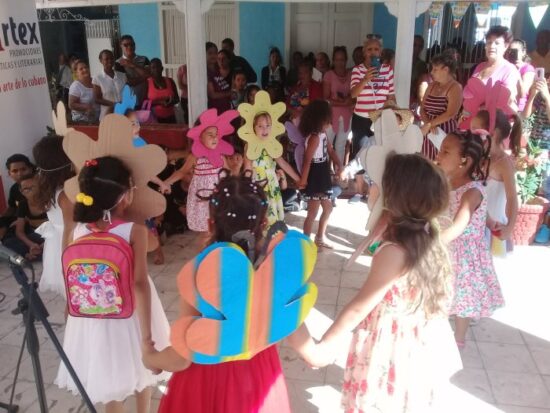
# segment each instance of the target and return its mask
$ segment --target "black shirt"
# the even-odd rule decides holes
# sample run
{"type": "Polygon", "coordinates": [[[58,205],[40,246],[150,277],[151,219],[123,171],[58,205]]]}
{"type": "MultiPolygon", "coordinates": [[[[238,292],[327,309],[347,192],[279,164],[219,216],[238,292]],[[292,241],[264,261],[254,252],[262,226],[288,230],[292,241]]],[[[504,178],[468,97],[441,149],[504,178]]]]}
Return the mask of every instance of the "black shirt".
{"type": "Polygon", "coordinates": [[[230,67],[232,72],[241,71],[245,73],[247,79],[247,83],[257,83],[257,75],[256,73],[249,63],[245,58],[240,56],[234,55],[230,62],[230,67]]]}
{"type": "Polygon", "coordinates": [[[21,194],[19,184],[16,183],[11,186],[9,193],[8,202],[8,206],[13,209],[17,211],[18,206],[21,201],[26,202],[26,201],[25,197],[21,194]]]}

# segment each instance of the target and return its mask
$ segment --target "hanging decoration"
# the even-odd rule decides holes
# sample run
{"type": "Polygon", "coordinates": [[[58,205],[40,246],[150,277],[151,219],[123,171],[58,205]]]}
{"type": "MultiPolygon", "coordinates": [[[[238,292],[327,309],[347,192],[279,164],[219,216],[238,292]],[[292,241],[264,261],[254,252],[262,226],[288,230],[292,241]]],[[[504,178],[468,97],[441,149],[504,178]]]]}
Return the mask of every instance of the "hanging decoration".
{"type": "Polygon", "coordinates": [[[440,16],[442,15],[444,7],[445,4],[441,2],[433,2],[429,8],[430,24],[433,28],[437,22],[440,16]]]}
{"type": "Polygon", "coordinates": [[[549,5],[547,0],[541,1],[529,1],[528,4],[529,12],[534,25],[535,29],[537,29],[545,14],[547,10],[549,5]]]}
{"type": "Polygon", "coordinates": [[[491,2],[485,2],[487,1],[483,2],[479,2],[473,3],[475,8],[476,16],[478,27],[484,27],[489,16],[492,8],[491,2]]]}
{"type": "Polygon", "coordinates": [[[458,2],[453,2],[450,4],[452,12],[453,18],[453,27],[457,30],[459,26],[471,3],[463,1],[456,1],[458,2]]]}

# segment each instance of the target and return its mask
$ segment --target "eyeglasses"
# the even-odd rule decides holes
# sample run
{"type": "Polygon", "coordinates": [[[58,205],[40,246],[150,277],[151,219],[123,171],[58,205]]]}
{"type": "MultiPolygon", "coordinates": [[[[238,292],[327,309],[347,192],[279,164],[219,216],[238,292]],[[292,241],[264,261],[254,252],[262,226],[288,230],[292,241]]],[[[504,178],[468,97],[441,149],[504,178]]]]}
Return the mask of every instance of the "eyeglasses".
{"type": "Polygon", "coordinates": [[[376,39],[380,40],[382,39],[382,35],[373,33],[371,33],[366,35],[366,38],[370,40],[371,39],[376,39]]]}

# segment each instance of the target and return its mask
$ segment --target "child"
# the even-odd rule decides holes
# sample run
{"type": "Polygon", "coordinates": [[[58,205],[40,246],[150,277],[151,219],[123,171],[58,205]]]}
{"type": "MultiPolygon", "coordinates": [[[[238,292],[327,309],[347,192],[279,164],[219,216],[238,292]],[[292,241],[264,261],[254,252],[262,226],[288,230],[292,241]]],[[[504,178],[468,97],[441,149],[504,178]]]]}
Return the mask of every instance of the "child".
{"type": "Polygon", "coordinates": [[[67,245],[74,224],[72,220],[73,210],[73,205],[69,200],[63,189],[64,182],[75,175],[72,163],[63,150],[63,138],[59,136],[45,136],[33,147],[33,154],[38,170],[38,184],[41,190],[38,195],[38,202],[46,206],[47,210],[48,221],[40,226],[37,231],[45,240],[43,258],[43,270],[39,286],[41,291],[52,291],[64,297],[66,296],[61,259],[62,251],[67,245]]]}
{"type": "Polygon", "coordinates": [[[306,148],[302,170],[302,178],[298,184],[299,188],[305,188],[305,197],[308,203],[307,216],[304,222],[304,234],[309,236],[320,206],[322,206],[323,211],[320,218],[315,242],[318,247],[329,248],[334,248],[325,241],[325,233],[333,206],[331,200],[332,186],[330,160],[332,160],[338,175],[341,168],[341,163],[326,135],[326,130],[330,125],[332,120],[330,106],[326,101],[317,100],[310,103],[303,112],[299,127],[302,135],[306,137],[306,148]]]}
{"type": "MultiPolygon", "coordinates": [[[[284,377],[276,345],[271,345],[247,360],[227,361],[216,364],[204,364],[192,363],[181,355],[174,345],[158,353],[148,346],[142,358],[147,366],[175,372],[168,384],[168,388],[160,403],[159,413],[191,412],[196,413],[226,412],[253,413],[290,413],[289,401],[284,377]]],[[[221,179],[209,203],[210,217],[212,232],[211,243],[220,242],[236,242],[235,234],[247,233],[250,239],[240,244],[247,255],[260,256],[267,207],[266,196],[260,186],[253,183],[250,177],[244,176],[237,177],[229,175],[221,179]]],[[[176,324],[180,324],[186,315],[193,314],[195,310],[182,300],[181,317],[172,327],[173,335],[176,324]]],[[[209,273],[214,279],[216,270],[212,269],[209,273]]]]}
{"type": "Polygon", "coordinates": [[[227,162],[228,168],[232,176],[240,176],[243,171],[244,160],[242,147],[238,146],[234,146],[235,152],[231,155],[227,157],[227,162]]]}
{"type": "Polygon", "coordinates": [[[238,106],[245,101],[245,92],[247,84],[247,81],[245,73],[237,69],[232,75],[231,105],[232,109],[237,109],[238,106]]]}
{"type": "Polygon", "coordinates": [[[12,225],[2,241],[4,245],[29,260],[35,260],[40,258],[42,254],[44,240],[39,234],[35,232],[40,225],[47,221],[46,208],[38,199],[40,191],[36,174],[33,171],[31,174],[21,177],[19,186],[23,198],[19,202],[17,207],[15,223],[12,225]]]}
{"type": "Polygon", "coordinates": [[[245,93],[245,97],[244,101],[249,104],[254,105],[255,101],[255,96],[257,92],[261,90],[259,86],[254,84],[253,84],[246,86],[245,93]]]}
{"type": "MultiPolygon", "coordinates": [[[[515,168],[513,160],[505,151],[505,141],[509,140],[509,144],[513,155],[517,157],[519,152],[521,143],[522,125],[521,119],[515,114],[513,127],[511,126],[507,116],[500,109],[495,112],[495,125],[493,135],[488,137],[491,141],[489,157],[490,161],[489,174],[487,181],[487,192],[488,228],[502,240],[510,240],[516,220],[518,205],[515,176],[515,168]]],[[[489,112],[483,109],[471,120],[471,130],[489,130],[489,112]]]]}
{"type": "Polygon", "coordinates": [[[193,170],[193,176],[189,187],[186,208],[187,221],[190,229],[206,236],[208,229],[208,202],[204,200],[215,187],[219,180],[219,172],[222,167],[227,168],[227,161],[225,156],[232,155],[234,151],[230,144],[222,140],[223,136],[229,135],[234,129],[230,122],[238,116],[238,111],[230,110],[218,116],[216,109],[210,109],[201,114],[198,124],[188,131],[188,135],[193,141],[192,152],[187,158],[183,166],[165,181],[166,185],[170,186],[184,177],[193,170]]]}
{"type": "MultiPolygon", "coordinates": [[[[142,225],[123,221],[122,217],[133,200],[134,189],[131,171],[117,158],[106,156],[87,161],[78,176],[80,192],[74,211],[75,228],[73,236],[74,240],[99,230],[118,235],[131,245],[134,258],[133,290],[135,298],[135,310],[129,318],[121,319],[76,317],[68,315],[63,347],[92,402],[105,404],[106,413],[122,412],[125,398],[135,394],[139,413],[149,412],[151,393],[150,387],[167,377],[155,375],[141,363],[141,349],[156,346],[162,349],[168,345],[168,323],[155,289],[147,274],[147,229],[142,225]]],[[[76,388],[65,367],[62,363],[55,382],[58,386],[67,388],[76,394],[76,388]]]]}
{"type": "MultiPolygon", "coordinates": [[[[247,155],[244,160],[245,170],[252,171],[254,182],[266,182],[264,188],[268,201],[267,221],[269,227],[278,221],[284,221],[284,209],[281,190],[279,183],[280,179],[276,171],[276,167],[278,166],[296,181],[299,181],[300,177],[282,156],[274,158],[270,155],[266,149],[262,149],[260,156],[256,159],[250,160],[247,155]]],[[[253,117],[253,127],[254,133],[260,142],[267,145],[270,139],[277,139],[272,136],[272,119],[269,113],[265,112],[260,112],[253,117]]],[[[245,153],[247,153],[248,143],[245,147],[245,153]]]]}
{"type": "Polygon", "coordinates": [[[481,317],[489,317],[498,308],[505,304],[494,268],[488,241],[484,234],[487,216],[487,199],[484,184],[487,174],[482,168],[487,159],[487,154],[481,137],[470,132],[462,133],[455,132],[447,135],[443,142],[436,161],[446,174],[450,184],[450,213],[453,224],[442,233],[442,239],[449,244],[455,279],[454,286],[454,297],[450,313],[456,315],[455,324],[455,338],[459,349],[464,348],[466,333],[471,319],[477,320],[481,317]]]}
{"type": "Polygon", "coordinates": [[[448,202],[448,189],[445,177],[427,160],[419,155],[390,155],[387,159],[382,181],[387,219],[387,228],[383,236],[381,245],[375,253],[367,280],[357,295],[345,307],[317,346],[300,330],[288,339],[289,343],[299,346],[300,352],[310,364],[322,366],[338,351],[339,339],[349,332],[354,331],[344,375],[342,404],[346,412],[427,412],[439,385],[444,384],[461,366],[460,359],[447,318],[448,305],[451,297],[452,271],[446,250],[439,240],[438,227],[435,222],[439,215],[444,212],[448,202]]]}
{"type": "Polygon", "coordinates": [[[16,213],[18,205],[24,198],[20,191],[20,181],[22,177],[30,174],[34,169],[34,167],[27,156],[20,154],[15,154],[6,159],[6,167],[9,177],[15,182],[10,189],[8,199],[8,208],[4,212],[0,218],[0,240],[4,237],[9,228],[16,219],[16,213]]]}

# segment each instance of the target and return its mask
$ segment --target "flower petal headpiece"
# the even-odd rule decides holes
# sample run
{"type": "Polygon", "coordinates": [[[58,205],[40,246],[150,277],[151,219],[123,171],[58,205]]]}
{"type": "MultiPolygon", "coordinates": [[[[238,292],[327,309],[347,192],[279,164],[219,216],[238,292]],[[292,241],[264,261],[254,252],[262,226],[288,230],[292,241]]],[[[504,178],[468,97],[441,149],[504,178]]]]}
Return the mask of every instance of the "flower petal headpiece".
{"type": "Polygon", "coordinates": [[[259,158],[264,150],[273,158],[278,158],[282,156],[283,152],[283,147],[275,138],[285,132],[285,126],[278,120],[286,112],[286,105],[281,102],[272,104],[268,93],[264,91],[258,91],[255,96],[255,102],[253,106],[247,103],[241,103],[238,108],[240,115],[245,119],[245,123],[238,131],[238,136],[248,143],[246,155],[248,159],[254,160],[259,158]],[[254,133],[254,118],[261,113],[267,113],[271,118],[272,125],[270,135],[265,139],[261,139],[254,133]]]}
{"type": "Polygon", "coordinates": [[[215,108],[204,111],[199,118],[199,124],[188,131],[187,136],[194,141],[190,150],[196,158],[205,157],[215,167],[219,167],[223,166],[223,155],[232,155],[234,151],[233,147],[222,139],[225,136],[230,134],[235,130],[230,122],[239,116],[239,112],[235,110],[229,110],[224,112],[218,116],[217,111],[215,108]],[[209,149],[204,146],[200,140],[201,133],[209,127],[213,127],[217,128],[218,134],[218,144],[215,149],[209,149]]]}

